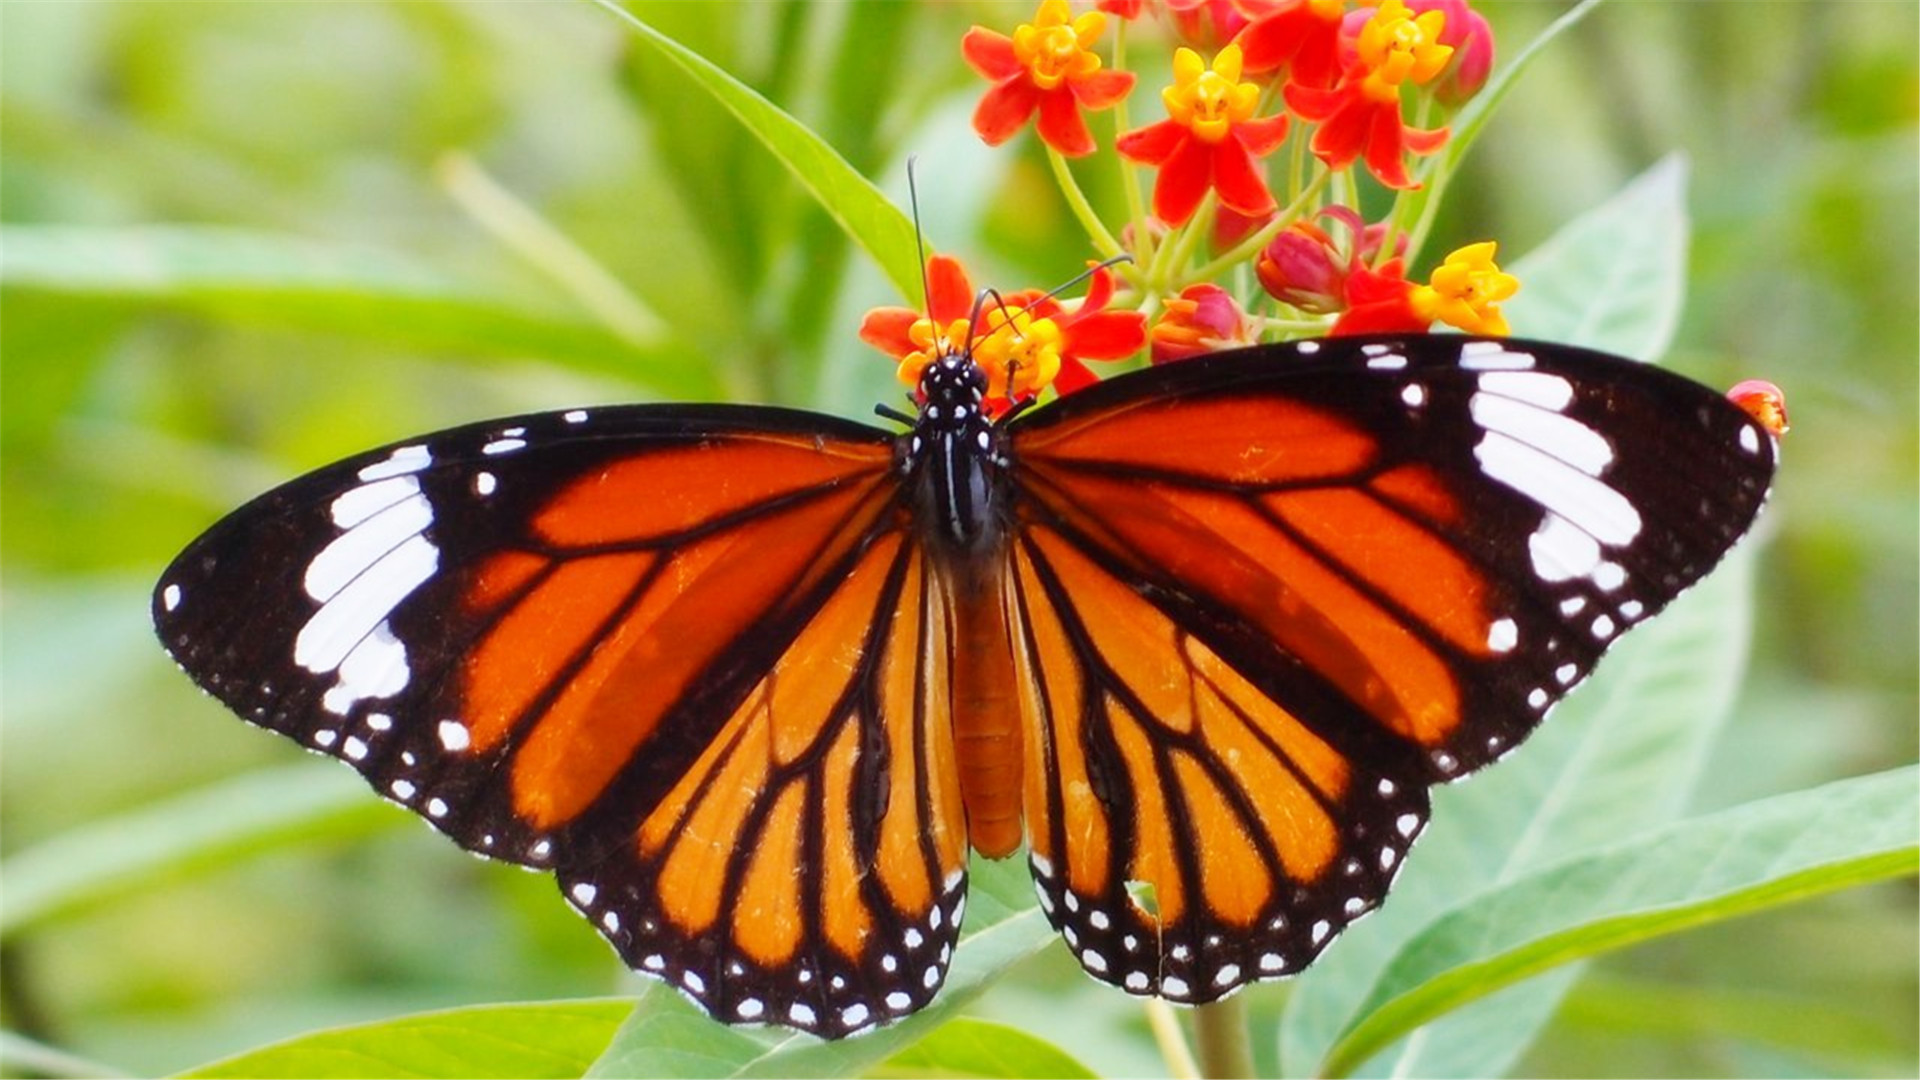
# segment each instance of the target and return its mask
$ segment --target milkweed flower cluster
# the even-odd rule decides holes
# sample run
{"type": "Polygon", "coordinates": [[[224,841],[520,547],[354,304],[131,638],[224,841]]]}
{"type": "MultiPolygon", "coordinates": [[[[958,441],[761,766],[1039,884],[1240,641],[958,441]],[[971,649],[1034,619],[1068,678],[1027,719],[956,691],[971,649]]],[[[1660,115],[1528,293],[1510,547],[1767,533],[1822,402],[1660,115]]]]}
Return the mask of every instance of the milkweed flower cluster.
{"type": "Polygon", "coordinates": [[[989,85],[973,111],[973,129],[988,146],[1006,146],[1032,129],[1099,256],[1120,263],[1091,272],[1083,298],[1065,299],[1036,291],[1010,292],[977,304],[964,269],[945,255],[929,259],[926,307],[876,309],[862,326],[862,338],[892,357],[909,387],[941,349],[969,345],[989,377],[993,407],[1004,409],[1049,387],[1066,394],[1096,380],[1090,363],[1145,356],[1152,363],[1176,361],[1219,349],[1300,336],[1424,331],[1439,325],[1487,335],[1508,332],[1500,306],[1519,286],[1497,266],[1493,241],[1470,244],[1437,260],[1423,277],[1412,273],[1437,203],[1428,187],[1445,181],[1450,117],[1486,85],[1495,55],[1492,28],[1465,0],[1103,0],[1077,8],[1065,0],[1042,0],[1029,20],[1010,27],[974,26],[961,40],[961,56],[989,85]],[[1116,169],[1127,206],[1122,222],[1102,221],[1078,183],[1096,169],[1116,169]],[[1134,108],[1160,115],[1137,123],[1134,108]]]}

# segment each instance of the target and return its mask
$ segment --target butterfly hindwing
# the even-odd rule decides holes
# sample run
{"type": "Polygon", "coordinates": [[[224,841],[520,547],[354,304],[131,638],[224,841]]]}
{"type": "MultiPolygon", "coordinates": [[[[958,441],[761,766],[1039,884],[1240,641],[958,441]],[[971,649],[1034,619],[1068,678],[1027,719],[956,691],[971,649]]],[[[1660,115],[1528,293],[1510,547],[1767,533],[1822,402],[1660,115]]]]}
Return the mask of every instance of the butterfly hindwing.
{"type": "Polygon", "coordinates": [[[1016,421],[1011,435],[1020,506],[1013,560],[1023,614],[1028,694],[1045,740],[1027,801],[1039,893],[1090,972],[1133,991],[1207,1001],[1248,980],[1297,971],[1352,917],[1376,905],[1426,812],[1425,788],[1468,773],[1516,746],[1622,631],[1654,614],[1716,562],[1759,511],[1773,466],[1773,441],[1749,417],[1707,389],[1657,369],[1558,345],[1445,337],[1304,342],[1219,354],[1104,383],[1016,421]]]}

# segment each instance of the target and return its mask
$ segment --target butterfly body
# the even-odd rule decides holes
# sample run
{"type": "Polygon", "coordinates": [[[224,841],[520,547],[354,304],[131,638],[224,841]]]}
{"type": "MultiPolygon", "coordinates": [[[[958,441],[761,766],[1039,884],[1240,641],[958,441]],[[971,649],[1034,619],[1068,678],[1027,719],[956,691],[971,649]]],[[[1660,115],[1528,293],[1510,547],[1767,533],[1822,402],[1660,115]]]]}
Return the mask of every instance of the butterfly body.
{"type": "Polygon", "coordinates": [[[319,470],[245,505],[188,547],[162,577],[153,609],[163,643],[194,679],[244,717],[340,760],[471,851],[556,873],[565,894],[635,969],[669,981],[718,1018],[846,1036],[914,1012],[940,988],[964,912],[967,855],[1028,851],[1040,905],[1090,974],[1130,992],[1199,1003],[1304,967],[1349,923],[1378,904],[1428,815],[1427,790],[1511,751],[1615,640],[1709,570],[1759,512],[1775,462],[1772,437],[1714,392],[1660,370],[1559,345],[1418,336],[1266,345],[1118,377],[997,424],[980,414],[981,374],[963,354],[929,367],[921,412],[904,435],[794,410],[709,406],[627,406],[517,417],[410,440],[319,470]]]}

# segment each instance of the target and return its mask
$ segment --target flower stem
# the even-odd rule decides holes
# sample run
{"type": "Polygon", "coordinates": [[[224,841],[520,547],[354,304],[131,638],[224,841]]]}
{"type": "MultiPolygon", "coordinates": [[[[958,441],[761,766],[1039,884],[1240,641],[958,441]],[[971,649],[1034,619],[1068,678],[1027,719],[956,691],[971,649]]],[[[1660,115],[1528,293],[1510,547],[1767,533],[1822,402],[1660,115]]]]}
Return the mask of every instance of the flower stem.
{"type": "Polygon", "coordinates": [[[1195,280],[1209,280],[1236,264],[1252,258],[1280,231],[1301,218],[1310,201],[1316,198],[1332,174],[1322,168],[1300,193],[1266,225],[1243,240],[1233,248],[1200,267],[1193,275],[1195,280]]]}
{"type": "Polygon", "coordinates": [[[1164,999],[1150,998],[1143,1003],[1149,1027],[1174,1080],[1197,1080],[1202,1075],[1189,1047],[1174,1009],[1164,999]]]}
{"type": "MultiPolygon", "coordinates": [[[[1154,260],[1154,240],[1147,221],[1146,209],[1137,171],[1131,162],[1115,153],[1114,157],[1121,170],[1121,182],[1128,218],[1133,228],[1133,252],[1137,266],[1144,268],[1154,260]]],[[[1114,70],[1125,70],[1126,39],[1128,23],[1123,19],[1116,30],[1113,63],[1114,70]]],[[[1113,112],[1116,138],[1131,129],[1128,119],[1127,99],[1123,97],[1115,106],[1113,112]]]]}
{"type": "Polygon", "coordinates": [[[1196,1039],[1202,1076],[1209,1078],[1250,1077],[1254,1074],[1244,997],[1236,996],[1196,1007],[1194,1011],[1196,1039]]]}
{"type": "Polygon", "coordinates": [[[1064,155],[1048,145],[1046,154],[1056,180],[1076,218],[1086,231],[1103,258],[1109,258],[1126,252],[1099,219],[1073,175],[1064,155]]]}

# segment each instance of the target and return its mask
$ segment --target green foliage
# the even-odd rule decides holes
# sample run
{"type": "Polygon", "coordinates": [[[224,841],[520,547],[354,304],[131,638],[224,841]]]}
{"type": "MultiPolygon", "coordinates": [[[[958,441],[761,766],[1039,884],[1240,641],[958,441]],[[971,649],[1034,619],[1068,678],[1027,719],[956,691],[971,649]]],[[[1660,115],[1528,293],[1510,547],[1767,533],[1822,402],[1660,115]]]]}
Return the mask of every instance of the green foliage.
{"type": "MultiPolygon", "coordinates": [[[[910,1021],[840,1045],[712,1024],[674,994],[630,980],[542,877],[476,864],[380,803],[346,773],[249,732],[183,684],[145,634],[145,586],[194,531],[259,487],[371,444],[484,415],[639,397],[810,402],[854,414],[898,395],[888,365],[852,340],[859,311],[918,292],[900,163],[918,151],[931,240],[978,265],[1064,279],[1088,253],[1031,147],[986,151],[964,123],[981,87],[956,56],[968,20],[1009,27],[1031,7],[773,2],[691,5],[0,5],[0,570],[0,724],[0,1006],[8,1071],[158,1073],[347,1076],[1093,1075],[1159,1069],[1136,1002],[1067,970],[1018,863],[975,863],[965,938],[941,998],[910,1021]]],[[[1583,6],[1560,20],[1550,48],[1523,49],[1556,12],[1487,3],[1511,70],[1458,126],[1465,170],[1414,206],[1434,243],[1498,237],[1525,289],[1509,308],[1517,332],[1666,360],[1708,380],[1764,374],[1788,386],[1797,423],[1766,530],[1665,616],[1633,634],[1521,752],[1468,783],[1436,791],[1434,818],[1388,901],[1299,979],[1246,994],[1260,1069],[1281,1075],[1912,1074],[1916,1051],[1912,885],[1849,887],[1914,873],[1917,495],[1913,10],[1895,5],[1645,5],[1583,6]]]]}

